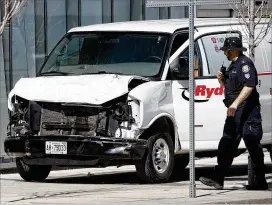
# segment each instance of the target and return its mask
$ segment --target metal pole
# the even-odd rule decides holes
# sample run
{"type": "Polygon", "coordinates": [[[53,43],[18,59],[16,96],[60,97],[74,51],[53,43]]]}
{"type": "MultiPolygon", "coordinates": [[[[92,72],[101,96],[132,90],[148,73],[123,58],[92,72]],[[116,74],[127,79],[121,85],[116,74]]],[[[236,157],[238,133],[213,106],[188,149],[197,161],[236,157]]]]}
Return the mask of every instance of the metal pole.
{"type": "Polygon", "coordinates": [[[195,171],[195,121],[195,116],[194,103],[195,93],[194,70],[194,16],[196,15],[195,11],[196,9],[196,5],[218,4],[222,4],[241,3],[241,0],[147,0],[147,5],[150,7],[164,7],[169,6],[167,7],[180,6],[189,6],[189,91],[190,95],[189,106],[189,125],[190,155],[190,189],[189,194],[190,198],[196,198],[195,171]]]}
{"type": "MultiPolygon", "coordinates": [[[[254,16],[255,10],[255,2],[254,0],[250,0],[248,1],[249,17],[249,56],[252,61],[255,62],[254,53],[254,26],[255,14],[254,16]]],[[[256,167],[253,167],[251,156],[248,153],[248,185],[252,185],[254,181],[255,174],[254,173],[254,168],[256,167]]]]}
{"type": "Polygon", "coordinates": [[[194,4],[194,0],[190,0],[189,11],[189,87],[190,99],[189,103],[190,109],[190,121],[189,125],[190,129],[190,198],[196,198],[195,187],[195,143],[195,138],[194,133],[195,135],[194,127],[195,129],[194,116],[194,98],[195,94],[194,83],[194,10],[195,6],[194,4]]]}

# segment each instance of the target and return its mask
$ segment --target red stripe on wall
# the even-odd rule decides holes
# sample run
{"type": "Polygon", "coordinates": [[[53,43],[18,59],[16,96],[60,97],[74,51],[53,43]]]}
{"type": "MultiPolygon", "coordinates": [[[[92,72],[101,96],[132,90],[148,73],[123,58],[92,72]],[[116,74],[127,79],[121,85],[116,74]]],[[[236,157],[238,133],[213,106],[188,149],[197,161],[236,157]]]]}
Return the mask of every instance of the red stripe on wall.
{"type": "Polygon", "coordinates": [[[258,73],[258,76],[268,75],[272,75],[272,72],[265,72],[261,73],[258,73]]]}

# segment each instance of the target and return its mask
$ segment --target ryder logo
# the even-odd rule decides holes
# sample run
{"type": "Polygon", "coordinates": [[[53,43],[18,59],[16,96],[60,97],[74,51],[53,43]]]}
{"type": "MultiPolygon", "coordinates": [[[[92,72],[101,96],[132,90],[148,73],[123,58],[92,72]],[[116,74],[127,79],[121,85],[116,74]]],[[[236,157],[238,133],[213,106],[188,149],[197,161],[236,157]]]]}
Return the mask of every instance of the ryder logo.
{"type": "MultiPolygon", "coordinates": [[[[208,102],[211,97],[214,96],[219,96],[223,95],[224,91],[224,88],[222,86],[214,88],[210,87],[208,87],[205,85],[197,85],[196,87],[195,94],[195,102],[208,102]],[[202,97],[202,99],[196,99],[198,97],[202,97]],[[203,98],[204,96],[204,100],[203,98]]],[[[188,93],[189,89],[190,88],[180,88],[183,90],[182,95],[183,98],[188,101],[190,100],[189,97],[187,97],[185,93],[188,93]]]]}
{"type": "Polygon", "coordinates": [[[209,99],[210,97],[211,99],[212,95],[223,95],[224,89],[221,85],[221,87],[213,88],[208,88],[207,86],[203,85],[198,85],[196,88],[195,95],[198,96],[204,96],[209,99]]]}

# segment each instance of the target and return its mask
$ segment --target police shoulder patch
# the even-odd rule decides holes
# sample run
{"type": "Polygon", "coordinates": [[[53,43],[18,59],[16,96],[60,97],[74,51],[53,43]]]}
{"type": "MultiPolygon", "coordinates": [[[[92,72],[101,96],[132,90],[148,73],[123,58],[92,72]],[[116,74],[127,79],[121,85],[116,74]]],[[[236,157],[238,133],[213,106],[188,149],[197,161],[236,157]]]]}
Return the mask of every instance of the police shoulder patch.
{"type": "Polygon", "coordinates": [[[245,76],[248,80],[250,78],[250,74],[248,72],[246,75],[245,73],[245,76]]]}
{"type": "Polygon", "coordinates": [[[250,69],[248,65],[244,65],[242,68],[242,70],[244,73],[248,73],[250,69]]]}

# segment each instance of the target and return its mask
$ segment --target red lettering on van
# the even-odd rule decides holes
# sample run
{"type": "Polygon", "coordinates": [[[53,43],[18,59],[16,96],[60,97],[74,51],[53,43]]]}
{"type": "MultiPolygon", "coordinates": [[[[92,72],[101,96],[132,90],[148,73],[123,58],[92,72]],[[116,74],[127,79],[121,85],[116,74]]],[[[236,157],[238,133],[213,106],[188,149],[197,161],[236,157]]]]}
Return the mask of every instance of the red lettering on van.
{"type": "Polygon", "coordinates": [[[219,95],[223,95],[224,91],[224,90],[223,86],[217,87],[216,88],[208,87],[204,85],[198,85],[197,84],[196,89],[195,95],[198,96],[206,96],[207,98],[211,98],[213,94],[214,95],[219,96],[219,95]]]}
{"type": "Polygon", "coordinates": [[[207,98],[210,98],[214,92],[215,88],[206,88],[207,98]]]}
{"type": "Polygon", "coordinates": [[[196,90],[196,91],[195,95],[198,96],[205,96],[206,86],[204,85],[197,85],[196,90]]]}
{"type": "Polygon", "coordinates": [[[216,88],[214,94],[217,95],[223,95],[224,91],[224,87],[222,86],[218,87],[220,88],[216,88]]]}

